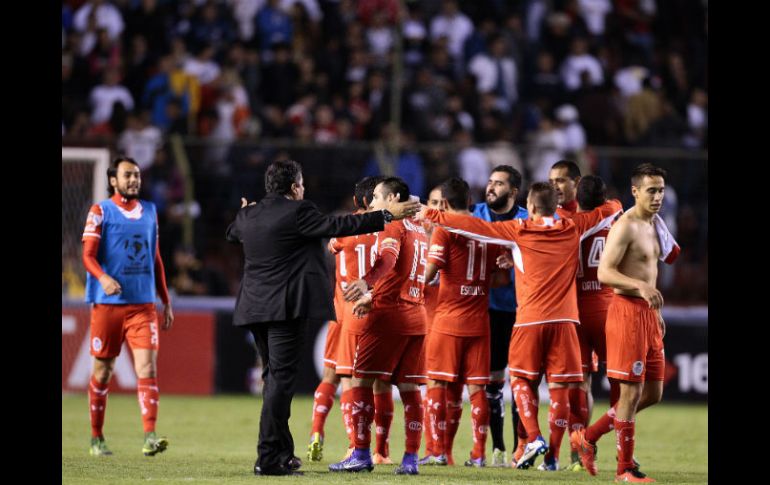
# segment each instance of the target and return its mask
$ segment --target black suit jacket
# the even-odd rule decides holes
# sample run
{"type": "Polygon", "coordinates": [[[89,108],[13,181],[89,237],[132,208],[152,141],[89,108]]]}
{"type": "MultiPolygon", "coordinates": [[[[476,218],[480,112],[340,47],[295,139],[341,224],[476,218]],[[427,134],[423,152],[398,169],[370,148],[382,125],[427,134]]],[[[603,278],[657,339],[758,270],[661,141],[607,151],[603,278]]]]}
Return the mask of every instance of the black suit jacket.
{"type": "Polygon", "coordinates": [[[254,323],[302,318],[324,320],[336,320],[332,303],[332,288],[325,264],[322,238],[379,232],[384,229],[384,217],[381,211],[357,215],[331,216],[322,214],[312,202],[291,200],[276,194],[269,194],[257,204],[240,209],[235,220],[227,229],[226,237],[229,242],[242,242],[245,258],[244,273],[236,303],[234,325],[241,326],[254,323]]]}

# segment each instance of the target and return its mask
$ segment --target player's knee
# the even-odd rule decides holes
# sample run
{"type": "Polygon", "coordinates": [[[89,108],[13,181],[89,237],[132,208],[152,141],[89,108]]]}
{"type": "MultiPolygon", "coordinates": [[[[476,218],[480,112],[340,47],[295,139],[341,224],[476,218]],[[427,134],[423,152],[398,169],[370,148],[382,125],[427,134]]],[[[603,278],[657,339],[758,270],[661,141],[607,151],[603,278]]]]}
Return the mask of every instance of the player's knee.
{"type": "Polygon", "coordinates": [[[136,373],[138,378],[152,378],[156,377],[155,367],[152,362],[142,362],[140,363],[136,363],[135,367],[136,373]]]}
{"type": "Polygon", "coordinates": [[[640,386],[631,386],[627,385],[625,386],[621,386],[620,400],[636,405],[641,401],[642,395],[642,390],[640,386]]]}
{"type": "Polygon", "coordinates": [[[93,367],[93,376],[96,381],[102,384],[108,383],[111,378],[114,368],[114,359],[95,359],[93,367]]]}

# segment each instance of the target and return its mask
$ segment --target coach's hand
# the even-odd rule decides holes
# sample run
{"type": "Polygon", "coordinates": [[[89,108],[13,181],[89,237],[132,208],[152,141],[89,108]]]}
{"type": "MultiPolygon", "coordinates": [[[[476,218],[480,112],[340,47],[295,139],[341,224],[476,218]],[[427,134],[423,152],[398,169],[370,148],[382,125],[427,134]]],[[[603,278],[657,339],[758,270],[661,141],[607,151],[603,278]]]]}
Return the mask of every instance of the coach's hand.
{"type": "Polygon", "coordinates": [[[174,319],[173,311],[170,304],[166,304],[164,307],[164,319],[163,323],[161,327],[162,330],[169,330],[172,326],[174,319]]]}
{"type": "Polygon", "coordinates": [[[408,200],[404,202],[398,202],[394,200],[388,204],[387,210],[393,214],[393,219],[397,220],[412,216],[418,213],[421,207],[419,200],[408,200]]]}
{"type": "Polygon", "coordinates": [[[106,273],[99,277],[99,281],[106,295],[110,296],[121,293],[122,289],[119,283],[107,274],[106,273]]]}
{"type": "Polygon", "coordinates": [[[343,293],[345,301],[351,302],[359,300],[366,293],[368,289],[368,285],[363,279],[359,279],[350,283],[347,288],[343,293]]]}

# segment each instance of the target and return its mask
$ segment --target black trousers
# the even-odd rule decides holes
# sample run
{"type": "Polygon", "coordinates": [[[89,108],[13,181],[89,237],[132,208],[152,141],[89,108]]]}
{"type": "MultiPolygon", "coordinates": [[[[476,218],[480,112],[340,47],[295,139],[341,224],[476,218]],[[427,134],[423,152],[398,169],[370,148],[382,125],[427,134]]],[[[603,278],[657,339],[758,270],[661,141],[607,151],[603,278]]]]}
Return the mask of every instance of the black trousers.
{"type": "Polygon", "coordinates": [[[301,358],[307,325],[307,319],[266,322],[251,324],[245,327],[252,333],[263,362],[263,402],[260,420],[256,465],[266,470],[284,466],[294,455],[294,443],[289,427],[289,420],[291,413],[291,403],[296,389],[296,379],[301,358]]]}

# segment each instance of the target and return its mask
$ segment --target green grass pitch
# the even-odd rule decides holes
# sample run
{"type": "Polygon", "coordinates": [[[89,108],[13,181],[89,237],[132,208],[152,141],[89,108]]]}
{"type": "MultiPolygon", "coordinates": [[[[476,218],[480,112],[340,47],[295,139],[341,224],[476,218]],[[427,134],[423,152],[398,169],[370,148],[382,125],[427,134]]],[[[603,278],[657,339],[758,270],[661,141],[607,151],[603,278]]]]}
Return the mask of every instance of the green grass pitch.
{"type": "MultiPolygon", "coordinates": [[[[312,402],[309,396],[295,396],[292,409],[291,427],[296,446],[295,453],[303,459],[305,477],[256,477],[252,474],[258,430],[258,422],[261,400],[250,396],[193,397],[162,395],[157,432],[170,438],[170,446],[166,452],[154,457],[144,457],[141,452],[143,437],[138,405],[134,395],[113,395],[109,397],[104,432],[114,456],[93,458],[87,454],[90,432],[87,398],[83,395],[62,395],[62,484],[129,484],[142,483],[187,484],[321,483],[392,484],[405,482],[439,484],[510,483],[543,484],[612,483],[615,467],[614,433],[606,436],[599,442],[599,475],[593,478],[585,472],[548,472],[491,468],[476,469],[460,466],[469,454],[472,444],[467,402],[454,448],[455,467],[421,467],[419,476],[401,477],[393,475],[394,466],[377,466],[373,473],[335,474],[327,472],[327,465],[341,458],[346,448],[337,399],[327,421],[324,460],[319,463],[308,463],[305,456],[312,402]]],[[[664,402],[641,413],[637,419],[636,448],[635,455],[642,464],[642,470],[663,484],[704,484],[708,482],[708,409],[706,405],[668,404],[664,402]]],[[[392,458],[398,462],[403,452],[403,407],[396,401],[390,444],[392,458]]],[[[512,439],[509,404],[506,413],[506,443],[510,460],[512,439]]],[[[541,406],[539,414],[542,429],[547,436],[547,407],[541,406]]],[[[569,460],[569,446],[566,436],[560,453],[562,464],[569,460]]],[[[606,402],[597,402],[594,416],[606,409],[606,402]]],[[[491,438],[487,444],[487,455],[491,458],[491,438]]]]}

